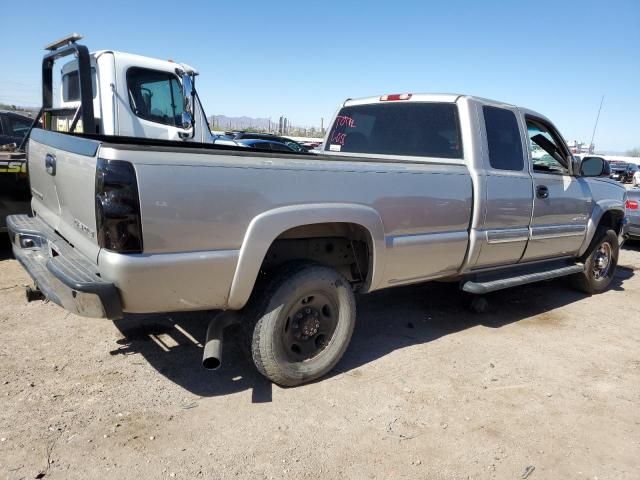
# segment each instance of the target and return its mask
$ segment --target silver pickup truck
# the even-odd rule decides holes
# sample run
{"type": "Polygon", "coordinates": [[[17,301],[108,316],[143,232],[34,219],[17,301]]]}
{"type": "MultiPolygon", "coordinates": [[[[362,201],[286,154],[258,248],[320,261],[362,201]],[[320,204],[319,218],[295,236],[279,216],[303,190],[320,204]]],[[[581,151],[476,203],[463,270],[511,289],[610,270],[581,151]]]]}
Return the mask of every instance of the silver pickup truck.
{"type": "MultiPolygon", "coordinates": [[[[607,163],[600,159],[575,160],[552,122],[534,111],[466,95],[401,94],[345,101],[326,135],[323,155],[257,152],[234,147],[89,134],[70,134],[35,128],[29,142],[28,154],[33,216],[12,216],[7,219],[15,255],[35,281],[37,288],[52,301],[79,315],[117,319],[128,313],[221,309],[227,311],[210,323],[203,362],[210,369],[219,366],[223,327],[234,321],[243,321],[249,336],[254,362],[261,373],[279,385],[297,385],[319,377],[335,366],[348,346],[356,318],[355,292],[366,293],[389,287],[433,280],[458,280],[462,289],[475,295],[559,276],[570,276],[576,286],[591,295],[607,289],[616,269],[625,208],[625,188],[610,180],[607,163]]],[[[83,124],[92,122],[83,103],[83,124]]]]}

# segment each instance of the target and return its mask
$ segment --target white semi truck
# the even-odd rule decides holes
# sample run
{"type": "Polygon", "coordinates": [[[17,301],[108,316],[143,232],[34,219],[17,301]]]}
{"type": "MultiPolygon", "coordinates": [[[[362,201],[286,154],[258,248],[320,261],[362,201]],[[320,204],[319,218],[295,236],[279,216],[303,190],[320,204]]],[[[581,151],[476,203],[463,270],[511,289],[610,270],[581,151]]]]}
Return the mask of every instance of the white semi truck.
{"type": "MultiPolygon", "coordinates": [[[[194,85],[198,72],[187,64],[110,50],[101,50],[89,54],[91,77],[90,91],[93,107],[94,121],[90,128],[85,128],[79,110],[81,103],[78,58],[63,65],[61,69],[59,98],[54,102],[58,108],[49,126],[58,131],[71,131],[105,135],[200,143],[214,143],[241,146],[236,142],[214,134],[210,131],[205,113],[194,85]],[[188,107],[185,112],[184,97],[193,102],[192,108],[188,107]]],[[[80,40],[81,35],[73,34],[46,47],[53,52],[62,45],[80,40]]]]}

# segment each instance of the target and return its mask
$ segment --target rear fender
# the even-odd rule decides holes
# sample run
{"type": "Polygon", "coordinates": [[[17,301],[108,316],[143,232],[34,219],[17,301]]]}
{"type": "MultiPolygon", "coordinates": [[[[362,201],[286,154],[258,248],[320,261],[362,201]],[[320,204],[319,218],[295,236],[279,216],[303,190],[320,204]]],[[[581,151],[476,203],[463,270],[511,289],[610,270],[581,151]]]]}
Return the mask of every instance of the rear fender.
{"type": "Polygon", "coordinates": [[[249,225],[240,250],[238,263],[229,293],[228,308],[234,310],[242,308],[249,299],[265,256],[273,241],[282,233],[292,228],[312,224],[335,222],[357,224],[366,229],[370,235],[372,263],[367,281],[362,291],[372,291],[381,283],[384,267],[384,258],[385,248],[383,223],[377,211],[364,205],[336,203],[338,204],[316,204],[294,205],[273,209],[256,216],[249,225]]]}

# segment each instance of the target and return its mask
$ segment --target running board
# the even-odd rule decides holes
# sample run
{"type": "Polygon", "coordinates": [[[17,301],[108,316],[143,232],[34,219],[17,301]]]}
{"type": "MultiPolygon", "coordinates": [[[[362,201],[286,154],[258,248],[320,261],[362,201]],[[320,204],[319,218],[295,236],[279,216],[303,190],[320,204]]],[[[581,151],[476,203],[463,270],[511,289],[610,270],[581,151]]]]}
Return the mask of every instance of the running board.
{"type": "MultiPolygon", "coordinates": [[[[488,279],[484,281],[467,281],[463,283],[462,290],[473,294],[483,294],[512,287],[574,274],[583,272],[585,268],[583,264],[578,263],[572,265],[528,273],[524,273],[512,276],[505,276],[497,279],[495,273],[492,275],[493,279],[488,279]]],[[[508,271],[503,274],[508,275],[508,271]]]]}

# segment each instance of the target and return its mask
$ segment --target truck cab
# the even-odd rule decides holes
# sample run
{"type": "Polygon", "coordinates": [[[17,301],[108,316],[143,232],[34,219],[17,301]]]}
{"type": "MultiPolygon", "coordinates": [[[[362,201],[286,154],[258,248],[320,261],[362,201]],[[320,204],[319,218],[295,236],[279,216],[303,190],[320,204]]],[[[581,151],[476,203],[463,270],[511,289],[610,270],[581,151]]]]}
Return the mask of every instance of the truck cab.
{"type": "MultiPolygon", "coordinates": [[[[204,110],[193,85],[198,72],[193,68],[185,64],[117,51],[103,50],[90,53],[91,93],[95,122],[95,132],[84,132],[82,121],[78,120],[74,131],[114,136],[132,137],[185,142],[235,144],[228,140],[221,139],[210,131],[204,110]]],[[[63,115],[55,116],[54,130],[69,131],[81,102],[78,63],[76,59],[64,64],[60,71],[60,84],[57,102],[63,115]]]]}

